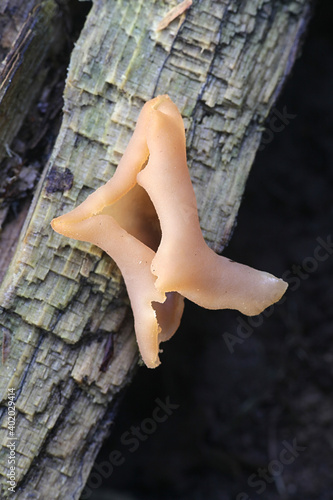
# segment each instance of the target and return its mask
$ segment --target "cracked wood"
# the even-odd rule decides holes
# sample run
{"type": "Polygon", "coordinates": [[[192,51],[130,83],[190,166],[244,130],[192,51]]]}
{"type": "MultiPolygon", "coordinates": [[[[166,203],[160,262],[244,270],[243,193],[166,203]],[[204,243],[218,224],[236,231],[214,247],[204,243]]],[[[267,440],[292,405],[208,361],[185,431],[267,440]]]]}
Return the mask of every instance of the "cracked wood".
{"type": "MultiPolygon", "coordinates": [[[[8,386],[17,390],[17,491],[10,497],[21,500],[31,498],[79,498],[96,455],[114,417],[117,396],[130,380],[137,361],[137,353],[127,299],[119,272],[111,260],[98,249],[88,244],[65,240],[51,230],[49,223],[52,218],[76,205],[112,175],[130,137],[142,104],[159,93],[168,93],[177,104],[184,118],[187,131],[188,163],[197,198],[201,225],[207,242],[215,250],[221,250],[230,238],[247,177],[259,145],[264,123],[293,64],[309,15],[310,0],[277,1],[255,0],[195,0],[183,24],[171,23],[166,30],[155,32],[158,22],[176,2],[157,0],[119,0],[115,2],[95,0],[87,21],[73,52],[67,78],[63,121],[52,156],[45,168],[44,179],[36,193],[14,256],[0,289],[1,326],[11,337],[11,348],[0,377],[1,416],[0,443],[6,443],[6,396],[8,386]],[[72,189],[47,193],[47,175],[54,166],[59,172],[69,170],[73,176],[72,189]],[[114,339],[114,353],[105,370],[101,371],[111,331],[114,339]]],[[[1,498],[8,498],[5,484],[7,448],[2,445],[0,452],[1,498]]]]}

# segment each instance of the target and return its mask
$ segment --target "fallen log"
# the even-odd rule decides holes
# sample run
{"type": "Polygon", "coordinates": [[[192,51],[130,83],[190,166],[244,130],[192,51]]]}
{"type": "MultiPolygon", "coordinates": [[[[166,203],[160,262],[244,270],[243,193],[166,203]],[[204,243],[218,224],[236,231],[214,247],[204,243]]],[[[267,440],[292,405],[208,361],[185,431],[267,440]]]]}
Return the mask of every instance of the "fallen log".
{"type": "MultiPolygon", "coordinates": [[[[258,0],[194,1],[181,18],[177,18],[164,29],[157,32],[158,24],[177,2],[123,0],[118,2],[95,0],[71,58],[64,95],[63,121],[50,159],[46,165],[17,242],[17,246],[0,288],[0,320],[4,362],[0,371],[1,426],[0,435],[1,448],[0,452],[1,498],[27,499],[32,498],[79,498],[99,449],[113,421],[120,395],[133,376],[138,360],[130,308],[120,273],[111,259],[94,246],[66,239],[51,231],[50,220],[75,206],[113,174],[131,135],[142,104],[156,95],[167,93],[179,107],[186,125],[188,163],[197,199],[201,225],[206,242],[219,253],[230,239],[248,175],[260,142],[265,122],[295,61],[310,13],[310,0],[278,1],[273,4],[258,0]],[[12,393],[15,397],[15,492],[10,491],[7,485],[10,430],[8,415],[12,393]]],[[[42,9],[53,2],[38,2],[42,9]]]]}

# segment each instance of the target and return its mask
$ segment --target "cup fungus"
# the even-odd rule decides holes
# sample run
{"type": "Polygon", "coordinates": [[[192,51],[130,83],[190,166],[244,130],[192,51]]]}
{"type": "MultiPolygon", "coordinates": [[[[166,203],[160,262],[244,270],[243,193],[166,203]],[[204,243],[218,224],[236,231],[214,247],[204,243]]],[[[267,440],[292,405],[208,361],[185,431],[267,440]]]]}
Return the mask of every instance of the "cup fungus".
{"type": "Polygon", "coordinates": [[[55,219],[51,223],[53,229],[62,235],[97,245],[112,257],[122,272],[132,307],[137,341],[143,360],[148,367],[153,368],[159,365],[159,344],[172,336],[178,328],[184,308],[184,297],[208,309],[236,309],[247,315],[256,315],[281,298],[287,287],[287,283],[269,274],[232,261],[217,254],[206,245],[200,227],[195,196],[186,161],[185,133],[182,118],[176,106],[166,94],[148,101],[142,109],[133,135],[113,177],[93,193],[80,205],[70,212],[55,219]]]}

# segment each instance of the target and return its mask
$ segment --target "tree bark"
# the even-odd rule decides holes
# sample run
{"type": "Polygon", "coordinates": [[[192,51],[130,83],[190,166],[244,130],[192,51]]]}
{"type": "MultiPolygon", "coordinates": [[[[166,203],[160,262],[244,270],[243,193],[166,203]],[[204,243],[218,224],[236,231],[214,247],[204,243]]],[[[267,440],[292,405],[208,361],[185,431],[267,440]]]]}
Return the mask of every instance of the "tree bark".
{"type": "MultiPolygon", "coordinates": [[[[66,40],[62,11],[55,0],[4,0],[0,5],[0,166],[0,228],[4,229],[0,243],[0,282],[10,262],[27,210],[22,210],[18,217],[9,224],[4,225],[12,202],[22,198],[24,187],[31,187],[38,175],[37,165],[24,169],[24,159],[21,155],[21,150],[26,151],[32,143],[36,143],[42,132],[36,123],[36,115],[28,117],[29,111],[40,98],[47,79],[56,80],[55,76],[50,74],[51,61],[63,51],[66,40]],[[21,129],[24,122],[27,130],[35,130],[28,134],[21,129]]],[[[47,119],[49,111],[42,116],[47,119]]]]}
{"type": "Polygon", "coordinates": [[[265,121],[291,69],[309,17],[310,0],[268,2],[264,0],[214,0],[194,1],[184,20],[176,19],[163,31],[155,32],[157,25],[176,1],[146,0],[95,1],[72,55],[64,95],[63,121],[51,158],[46,166],[19,239],[16,251],[0,288],[1,328],[5,362],[1,368],[0,387],[1,410],[0,450],[1,498],[27,499],[32,498],[76,499],[80,497],[94,460],[113,420],[119,395],[132,378],[138,359],[130,309],[120,273],[109,257],[91,245],[64,238],[50,230],[50,219],[71,209],[112,176],[129,140],[143,103],[159,94],[168,93],[182,112],[187,132],[188,163],[197,199],[202,230],[208,244],[219,253],[231,236],[247,178],[259,145],[265,121]],[[13,389],[16,397],[16,493],[8,492],[8,389],[13,389]]]}

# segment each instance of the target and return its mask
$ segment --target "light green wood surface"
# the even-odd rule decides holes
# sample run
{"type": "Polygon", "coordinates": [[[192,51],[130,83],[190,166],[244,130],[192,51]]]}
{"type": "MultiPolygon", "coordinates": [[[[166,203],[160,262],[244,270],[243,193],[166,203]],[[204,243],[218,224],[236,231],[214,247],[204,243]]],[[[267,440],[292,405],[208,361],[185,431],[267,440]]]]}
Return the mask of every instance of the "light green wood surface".
{"type": "Polygon", "coordinates": [[[94,0],[92,8],[72,55],[66,84],[63,123],[52,155],[35,196],[14,257],[0,288],[1,324],[3,337],[11,339],[10,355],[0,371],[1,427],[0,473],[2,481],[1,499],[9,496],[5,484],[8,450],[5,445],[8,434],[6,400],[8,387],[15,388],[17,396],[16,430],[18,436],[16,454],[17,491],[9,497],[21,500],[31,498],[78,499],[112,419],[117,395],[130,380],[138,358],[128,301],[120,274],[113,262],[96,247],[64,238],[50,230],[50,220],[80,203],[86,196],[111,177],[126,147],[143,103],[159,93],[168,93],[182,113],[187,131],[188,162],[197,198],[202,229],[207,243],[218,252],[229,239],[234,226],[246,180],[259,145],[264,123],[294,62],[299,42],[309,16],[309,0],[282,1],[248,0],[195,0],[182,25],[176,19],[166,30],[156,33],[155,28],[176,1],[148,0],[94,0]],[[52,167],[63,173],[67,167],[73,175],[73,188],[63,192],[47,193],[48,173],[52,167]],[[114,333],[114,355],[107,371],[100,371],[110,333],[114,333]]]}

